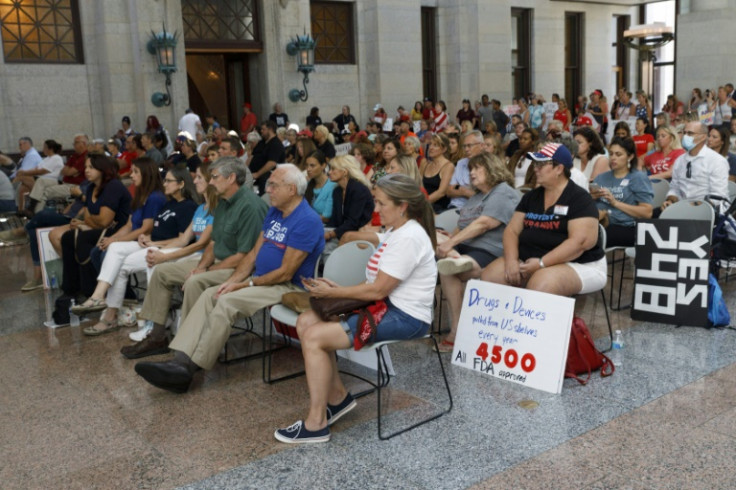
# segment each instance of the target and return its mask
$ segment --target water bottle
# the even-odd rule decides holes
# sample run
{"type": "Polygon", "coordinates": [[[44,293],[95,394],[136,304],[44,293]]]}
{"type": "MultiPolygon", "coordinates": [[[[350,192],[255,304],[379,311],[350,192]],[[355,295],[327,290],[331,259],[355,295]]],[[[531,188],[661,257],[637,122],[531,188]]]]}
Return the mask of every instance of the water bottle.
{"type": "Polygon", "coordinates": [[[58,287],[58,281],[56,273],[52,271],[49,279],[50,287],[52,290],[56,290],[58,287]]]}
{"type": "Polygon", "coordinates": [[[624,346],[623,334],[622,334],[621,330],[616,330],[614,338],[612,345],[612,354],[611,359],[615,366],[618,368],[622,367],[623,363],[624,354],[623,350],[624,346]]]}
{"type": "Polygon", "coordinates": [[[74,327],[80,325],[80,321],[79,316],[72,312],[72,309],[75,305],[75,301],[76,300],[72,299],[69,312],[70,326],[74,327]]]}

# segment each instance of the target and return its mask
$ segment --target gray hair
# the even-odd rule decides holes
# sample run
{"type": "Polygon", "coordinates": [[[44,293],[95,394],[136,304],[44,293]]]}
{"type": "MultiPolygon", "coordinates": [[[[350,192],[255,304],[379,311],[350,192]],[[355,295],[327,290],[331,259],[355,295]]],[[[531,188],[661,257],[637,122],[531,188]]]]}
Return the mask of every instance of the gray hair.
{"type": "Polygon", "coordinates": [[[296,166],[290,163],[282,163],[277,165],[277,169],[284,169],[284,183],[294,185],[298,196],[304,196],[308,186],[308,182],[303,172],[296,166]]]}
{"type": "Polygon", "coordinates": [[[73,136],[73,140],[75,140],[78,138],[82,138],[86,141],[84,142],[89,142],[89,138],[87,134],[83,133],[78,133],[73,136]]]}
{"type": "Polygon", "coordinates": [[[19,143],[22,141],[28,142],[30,146],[33,146],[33,143],[31,138],[27,136],[22,136],[24,137],[20,137],[18,141],[19,143]]]}
{"type": "Polygon", "coordinates": [[[228,178],[230,175],[235,174],[238,186],[242,186],[246,181],[247,174],[245,166],[241,160],[235,157],[226,156],[217,159],[212,166],[208,169],[211,173],[214,169],[218,169],[223,178],[228,178]]]}
{"type": "Polygon", "coordinates": [[[421,146],[420,140],[417,137],[413,136],[406,136],[404,142],[407,143],[411,143],[413,146],[415,151],[418,152],[421,146]]]}
{"type": "Polygon", "coordinates": [[[276,134],[279,135],[286,135],[287,129],[283,127],[279,127],[276,131],[276,134]]]}
{"type": "Polygon", "coordinates": [[[248,133],[246,138],[247,142],[252,143],[256,143],[260,141],[262,139],[260,135],[255,131],[250,131],[252,132],[248,133]]]}
{"type": "Polygon", "coordinates": [[[463,136],[464,140],[471,136],[475,136],[478,140],[479,142],[483,142],[484,137],[482,132],[478,130],[473,130],[466,132],[463,136]]]}

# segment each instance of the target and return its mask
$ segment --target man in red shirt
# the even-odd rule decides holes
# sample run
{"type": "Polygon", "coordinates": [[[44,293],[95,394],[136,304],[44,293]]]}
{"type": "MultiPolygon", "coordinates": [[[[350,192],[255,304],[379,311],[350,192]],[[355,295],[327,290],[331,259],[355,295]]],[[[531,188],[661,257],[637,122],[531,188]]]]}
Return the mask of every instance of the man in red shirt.
{"type": "Polygon", "coordinates": [[[83,134],[79,134],[74,137],[74,149],[75,153],[69,156],[65,165],[62,169],[60,173],[62,180],[61,184],[52,179],[38,179],[29,196],[32,200],[29,209],[34,211],[28,214],[36,213],[42,210],[47,200],[57,200],[66,201],[71,195],[71,191],[73,187],[78,187],[85,179],[84,169],[87,156],[87,150],[89,139],[87,135],[83,134]]]}
{"type": "Polygon", "coordinates": [[[250,103],[246,102],[243,104],[244,114],[241,119],[241,140],[245,141],[248,134],[256,128],[257,123],[257,119],[256,115],[252,111],[252,107],[250,103]]]}

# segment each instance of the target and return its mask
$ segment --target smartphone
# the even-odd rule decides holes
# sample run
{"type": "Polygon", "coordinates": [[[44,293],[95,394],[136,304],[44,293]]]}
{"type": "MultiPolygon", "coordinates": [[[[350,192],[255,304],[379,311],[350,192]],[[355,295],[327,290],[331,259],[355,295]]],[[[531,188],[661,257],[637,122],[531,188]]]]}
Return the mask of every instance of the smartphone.
{"type": "Polygon", "coordinates": [[[596,192],[600,191],[601,188],[600,185],[594,182],[592,182],[589,184],[589,188],[590,192],[596,192]]]}

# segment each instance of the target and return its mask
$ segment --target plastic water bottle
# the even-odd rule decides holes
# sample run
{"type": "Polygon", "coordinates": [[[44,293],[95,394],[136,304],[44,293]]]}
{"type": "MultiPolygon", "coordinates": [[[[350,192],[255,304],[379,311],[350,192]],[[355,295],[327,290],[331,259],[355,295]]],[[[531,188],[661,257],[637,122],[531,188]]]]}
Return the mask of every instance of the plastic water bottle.
{"type": "Polygon", "coordinates": [[[76,300],[72,299],[69,312],[70,324],[70,326],[74,327],[80,325],[80,321],[79,316],[78,316],[72,312],[72,309],[75,305],[75,301],[76,300]]]}
{"type": "Polygon", "coordinates": [[[612,354],[611,359],[615,366],[618,368],[622,367],[623,363],[624,353],[623,351],[624,345],[623,335],[620,329],[615,331],[614,339],[612,345],[612,354]]]}
{"type": "Polygon", "coordinates": [[[56,273],[52,271],[49,279],[50,287],[52,290],[56,290],[58,287],[58,281],[56,273]]]}

